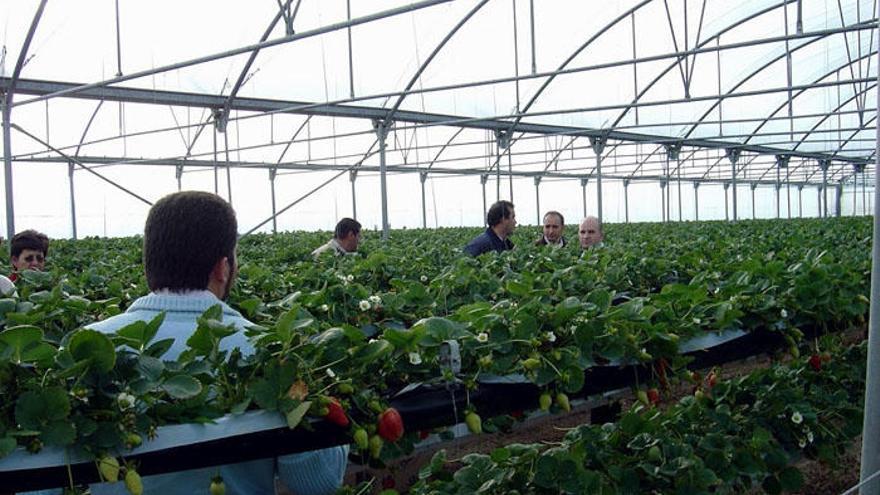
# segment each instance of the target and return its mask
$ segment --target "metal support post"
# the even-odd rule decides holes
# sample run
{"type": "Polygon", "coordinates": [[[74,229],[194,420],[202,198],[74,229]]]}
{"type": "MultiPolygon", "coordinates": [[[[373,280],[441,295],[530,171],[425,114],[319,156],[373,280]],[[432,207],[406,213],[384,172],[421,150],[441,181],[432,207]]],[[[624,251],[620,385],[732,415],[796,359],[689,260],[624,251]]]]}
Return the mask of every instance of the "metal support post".
{"type": "Polygon", "coordinates": [[[10,126],[11,110],[8,104],[11,97],[7,95],[3,95],[0,99],[0,103],[2,115],[2,125],[4,152],[5,203],[6,209],[7,239],[10,240],[15,236],[14,212],[13,189],[13,177],[11,157],[11,130],[10,126]]]}
{"type": "Polygon", "coordinates": [[[757,185],[756,183],[752,183],[750,187],[751,191],[751,199],[752,219],[756,219],[756,191],[757,185]]]}
{"type": "Polygon", "coordinates": [[[7,239],[11,240],[15,233],[12,169],[11,132],[11,108],[16,84],[26,60],[29,48],[47,2],[47,0],[41,0],[34,16],[27,34],[19,52],[17,61],[12,73],[11,82],[6,92],[0,95],[0,112],[2,116],[3,147],[4,157],[5,198],[7,223],[7,239]]]}
{"type": "Polygon", "coordinates": [[[393,122],[374,120],[373,125],[377,135],[377,139],[379,143],[380,169],[380,187],[381,203],[382,225],[382,237],[383,241],[387,240],[389,235],[389,225],[387,199],[387,184],[386,161],[386,140],[388,132],[393,125],[393,122]]]}
{"type": "Polygon", "coordinates": [[[352,203],[352,218],[357,220],[357,213],[356,190],[355,183],[357,176],[357,170],[351,170],[349,173],[349,178],[351,183],[352,203]]]}
{"type": "Polygon", "coordinates": [[[823,186],[820,184],[817,188],[817,204],[818,206],[817,217],[822,217],[822,192],[823,186]]]}
{"type": "Polygon", "coordinates": [[[679,222],[682,222],[683,218],[682,213],[682,202],[681,183],[680,162],[678,162],[677,167],[677,182],[678,204],[678,212],[679,222]]]}
{"type": "Polygon", "coordinates": [[[665,223],[668,221],[667,208],[668,204],[667,197],[667,187],[668,185],[666,179],[661,179],[659,183],[661,190],[661,221],[665,223]]]}
{"type": "Polygon", "coordinates": [[[842,202],[842,195],[843,185],[840,183],[838,183],[835,188],[835,216],[839,217],[841,216],[842,202]]]}
{"type": "MultiPolygon", "coordinates": [[[[671,177],[669,169],[670,162],[674,160],[677,165],[678,187],[678,207],[679,221],[682,220],[682,213],[680,171],[680,156],[681,144],[665,145],[666,155],[666,163],[665,161],[667,185],[671,177]]],[[[671,220],[671,189],[667,187],[666,193],[667,191],[666,203],[667,211],[666,216],[667,220],[671,220]]]]}
{"type": "Polygon", "coordinates": [[[175,180],[176,178],[178,192],[182,191],[182,177],[183,169],[184,169],[183,165],[176,165],[175,168],[175,180]]]}
{"type": "Polygon", "coordinates": [[[536,198],[536,210],[537,226],[542,224],[541,218],[540,201],[540,196],[539,187],[542,177],[540,176],[535,176],[534,179],[536,198]]]}
{"type": "Polygon", "coordinates": [[[596,216],[599,217],[599,223],[602,224],[602,152],[605,151],[605,145],[608,139],[603,136],[590,136],[590,145],[593,149],[593,152],[596,153],[596,201],[598,213],[596,216]]]}
{"type": "Polygon", "coordinates": [[[486,184],[488,180],[488,174],[481,174],[480,179],[482,190],[483,217],[484,222],[487,214],[487,205],[486,188],[486,184]]]}
{"type": "Polygon", "coordinates": [[[422,215],[422,228],[427,229],[426,210],[426,202],[425,185],[428,174],[427,172],[420,172],[421,197],[422,215]]]}
{"type": "Polygon", "coordinates": [[[798,217],[803,218],[802,198],[803,184],[799,184],[801,185],[798,185],[798,217]]]}
{"type": "Polygon", "coordinates": [[[589,179],[585,178],[581,178],[580,183],[582,190],[583,217],[587,217],[587,198],[586,189],[589,179]]]}
{"type": "Polygon", "coordinates": [[[776,175],[775,193],[776,205],[776,217],[777,219],[781,218],[781,213],[780,209],[781,201],[781,182],[780,178],[781,168],[777,160],[776,175]]]}
{"type": "Polygon", "coordinates": [[[725,182],[723,187],[725,192],[724,196],[725,200],[725,220],[730,220],[729,209],[729,202],[728,191],[730,187],[730,183],[729,182],[725,182]]]}
{"type": "Polygon", "coordinates": [[[853,180],[853,187],[852,191],[853,195],[853,216],[857,216],[858,183],[858,177],[859,173],[864,174],[864,164],[853,164],[854,171],[853,180]]]}
{"type": "MultiPolygon", "coordinates": [[[[871,282],[866,385],[863,421],[860,478],[862,486],[859,492],[863,495],[880,493],[880,478],[875,477],[871,482],[866,480],[880,470],[880,408],[880,313],[880,242],[880,213],[878,207],[880,200],[880,164],[880,128],[878,128],[876,137],[875,160],[874,205],[871,282]]],[[[878,99],[878,111],[880,111],[880,99],[878,99]]]]}
{"type": "Polygon", "coordinates": [[[694,217],[695,221],[699,221],[699,196],[698,192],[699,188],[699,182],[693,182],[694,196],[694,217]]]}
{"type": "Polygon", "coordinates": [[[68,162],[69,191],[70,199],[71,227],[73,240],[77,240],[76,206],[75,197],[74,176],[75,164],[72,162],[68,162]]]}
{"type": "Polygon", "coordinates": [[[787,205],[787,218],[791,220],[791,202],[790,185],[791,187],[790,178],[790,168],[786,165],[786,183],[787,205]]]}
{"type": "Polygon", "coordinates": [[[733,221],[736,222],[738,217],[737,198],[737,165],[738,159],[741,153],[740,149],[731,148],[726,149],[726,155],[731,162],[732,170],[732,191],[733,221]]]}
{"type": "Polygon", "coordinates": [[[213,121],[214,125],[213,134],[213,158],[214,166],[213,170],[214,180],[214,194],[219,196],[219,175],[217,149],[217,132],[225,132],[225,122],[223,118],[223,114],[222,109],[213,109],[213,121]]]}
{"type": "Polygon", "coordinates": [[[822,205],[822,209],[820,214],[823,218],[828,216],[827,197],[827,172],[830,165],[830,160],[820,160],[819,165],[822,170],[822,189],[821,187],[822,195],[821,201],[822,205]]]}
{"type": "Polygon", "coordinates": [[[602,171],[601,167],[602,161],[602,156],[607,140],[606,136],[596,137],[590,136],[590,142],[591,146],[596,155],[596,163],[597,207],[597,216],[601,225],[603,218],[603,198],[602,175],[602,171]]]}
{"type": "Polygon", "coordinates": [[[629,223],[628,192],[628,188],[630,183],[630,179],[626,179],[623,181],[624,191],[624,195],[625,217],[625,223],[629,223]]]}
{"type": "Polygon", "coordinates": [[[272,230],[273,234],[277,234],[277,225],[276,202],[276,198],[275,181],[277,174],[277,169],[274,168],[269,170],[270,189],[271,197],[272,225],[272,230]]]}
{"type": "MultiPolygon", "coordinates": [[[[495,130],[496,146],[496,188],[497,196],[496,201],[501,200],[500,192],[501,188],[500,163],[502,154],[502,150],[507,150],[510,145],[510,133],[503,130],[495,130]]],[[[511,194],[511,198],[508,199],[512,202],[512,181],[510,184],[511,194]]]]}

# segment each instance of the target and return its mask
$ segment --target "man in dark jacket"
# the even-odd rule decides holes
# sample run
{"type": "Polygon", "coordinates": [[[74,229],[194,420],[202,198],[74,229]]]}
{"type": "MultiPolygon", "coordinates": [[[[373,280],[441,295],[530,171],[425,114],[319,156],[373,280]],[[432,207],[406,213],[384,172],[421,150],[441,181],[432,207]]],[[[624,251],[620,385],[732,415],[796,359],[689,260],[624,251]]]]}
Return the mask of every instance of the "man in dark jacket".
{"type": "Polygon", "coordinates": [[[561,213],[554,211],[548,211],[543,218],[543,228],[542,237],[535,241],[535,245],[548,245],[552,247],[563,247],[567,244],[563,235],[564,227],[564,218],[561,213]]]}
{"type": "Polygon", "coordinates": [[[464,251],[472,256],[477,256],[490,251],[500,252],[513,249],[513,244],[509,239],[516,226],[514,206],[511,202],[502,199],[491,206],[487,214],[487,222],[489,226],[486,231],[473,239],[465,246],[464,251]]]}

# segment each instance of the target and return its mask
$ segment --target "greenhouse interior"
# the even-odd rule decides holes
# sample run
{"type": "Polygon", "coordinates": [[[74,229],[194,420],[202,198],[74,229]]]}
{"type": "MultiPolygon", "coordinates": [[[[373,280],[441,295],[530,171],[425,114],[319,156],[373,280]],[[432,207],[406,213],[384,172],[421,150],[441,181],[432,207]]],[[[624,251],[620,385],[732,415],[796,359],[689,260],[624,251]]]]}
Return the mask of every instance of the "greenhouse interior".
{"type": "MultiPolygon", "coordinates": [[[[276,457],[271,489],[278,493],[880,493],[880,319],[871,311],[880,294],[877,214],[878,6],[876,0],[612,0],[429,0],[93,1],[3,0],[0,63],[3,171],[0,324],[0,429],[0,493],[40,493],[269,493],[239,471],[248,463],[276,457]],[[165,294],[150,275],[148,219],[169,194],[206,191],[233,208],[238,250],[224,260],[218,305],[200,309],[182,354],[155,339],[173,317],[109,333],[99,323],[132,313],[144,297],[165,294]],[[293,466],[307,456],[334,453],[342,466],[322,485],[293,466]],[[43,232],[40,265],[18,266],[17,233],[43,232]],[[323,256],[314,248],[341,239],[345,218],[355,220],[354,256],[323,256]],[[498,255],[464,256],[482,231],[505,246],[498,255]],[[508,232],[493,237],[493,212],[504,200],[517,212],[508,232]],[[548,218],[559,223],[563,248],[549,248],[548,218]],[[229,313],[258,328],[223,333],[229,313]],[[604,239],[585,241],[590,218],[604,239]],[[239,335],[245,348],[226,348],[239,335]]],[[[199,250],[197,234],[177,249],[199,250]]]]}

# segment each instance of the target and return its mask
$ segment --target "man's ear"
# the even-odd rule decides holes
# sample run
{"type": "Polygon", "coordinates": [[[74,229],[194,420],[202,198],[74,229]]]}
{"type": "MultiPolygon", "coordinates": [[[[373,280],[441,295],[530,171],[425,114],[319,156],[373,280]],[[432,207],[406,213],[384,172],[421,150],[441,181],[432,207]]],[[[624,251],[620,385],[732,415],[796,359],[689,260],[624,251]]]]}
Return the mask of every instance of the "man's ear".
{"type": "Polygon", "coordinates": [[[216,262],[211,271],[210,276],[211,281],[216,281],[224,285],[232,275],[228,257],[222,257],[216,262]]]}

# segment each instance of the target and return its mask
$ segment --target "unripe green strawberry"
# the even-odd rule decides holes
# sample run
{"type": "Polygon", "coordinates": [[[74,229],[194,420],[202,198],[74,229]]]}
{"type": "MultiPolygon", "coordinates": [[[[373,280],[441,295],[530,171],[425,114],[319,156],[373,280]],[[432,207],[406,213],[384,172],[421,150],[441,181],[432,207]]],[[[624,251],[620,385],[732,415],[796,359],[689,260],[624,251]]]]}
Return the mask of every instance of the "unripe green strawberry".
{"type": "Polygon", "coordinates": [[[472,411],[467,413],[465,417],[465,421],[470,432],[476,434],[482,433],[482,424],[480,416],[472,411]]]}
{"type": "Polygon", "coordinates": [[[556,396],[556,404],[563,410],[567,412],[571,411],[570,402],[568,396],[564,393],[558,393],[556,396]]]}
{"type": "Polygon", "coordinates": [[[126,470],[125,481],[125,485],[128,491],[133,495],[143,495],[143,484],[140,475],[133,469],[130,468],[126,470]]]}
{"type": "Polygon", "coordinates": [[[795,345],[791,345],[789,349],[789,353],[790,353],[792,357],[796,359],[800,357],[800,353],[799,348],[795,345]]]}
{"type": "Polygon", "coordinates": [[[541,361],[537,358],[531,357],[522,361],[522,365],[524,369],[528,371],[532,371],[540,367],[541,361]]]}
{"type": "Polygon", "coordinates": [[[639,402],[640,402],[645,406],[649,406],[650,402],[648,397],[646,391],[642,390],[638,390],[636,393],[636,396],[639,402]]]}
{"type": "Polygon", "coordinates": [[[385,408],[384,408],[378,400],[371,400],[368,404],[369,408],[374,411],[374,412],[379,413],[383,412],[385,408]]]}
{"type": "Polygon", "coordinates": [[[112,483],[118,481],[120,468],[118,460],[112,456],[104,455],[97,460],[99,471],[103,480],[112,483]]]}
{"type": "Polygon", "coordinates": [[[367,431],[363,428],[359,428],[354,431],[353,438],[359,450],[367,450],[369,447],[369,437],[367,431]]]}
{"type": "Polygon", "coordinates": [[[142,440],[141,436],[136,433],[129,433],[126,437],[125,445],[130,449],[133,449],[138,447],[142,444],[142,440]]]}
{"type": "Polygon", "coordinates": [[[369,448],[371,457],[377,459],[380,457],[384,442],[379,435],[373,435],[369,440],[369,448]]]}
{"type": "Polygon", "coordinates": [[[212,478],[209,490],[211,495],[226,495],[226,488],[225,483],[222,477],[218,476],[212,478]]]}
{"type": "Polygon", "coordinates": [[[548,393],[542,393],[539,398],[539,404],[540,410],[545,411],[549,411],[552,404],[552,396],[548,393]]]}
{"type": "Polygon", "coordinates": [[[340,383],[337,387],[337,391],[341,394],[345,395],[349,395],[353,393],[354,392],[354,388],[351,384],[347,383],[340,383]]]}
{"type": "Polygon", "coordinates": [[[648,459],[653,462],[659,462],[662,458],[662,452],[658,445],[654,445],[649,449],[648,454],[648,459]]]}

